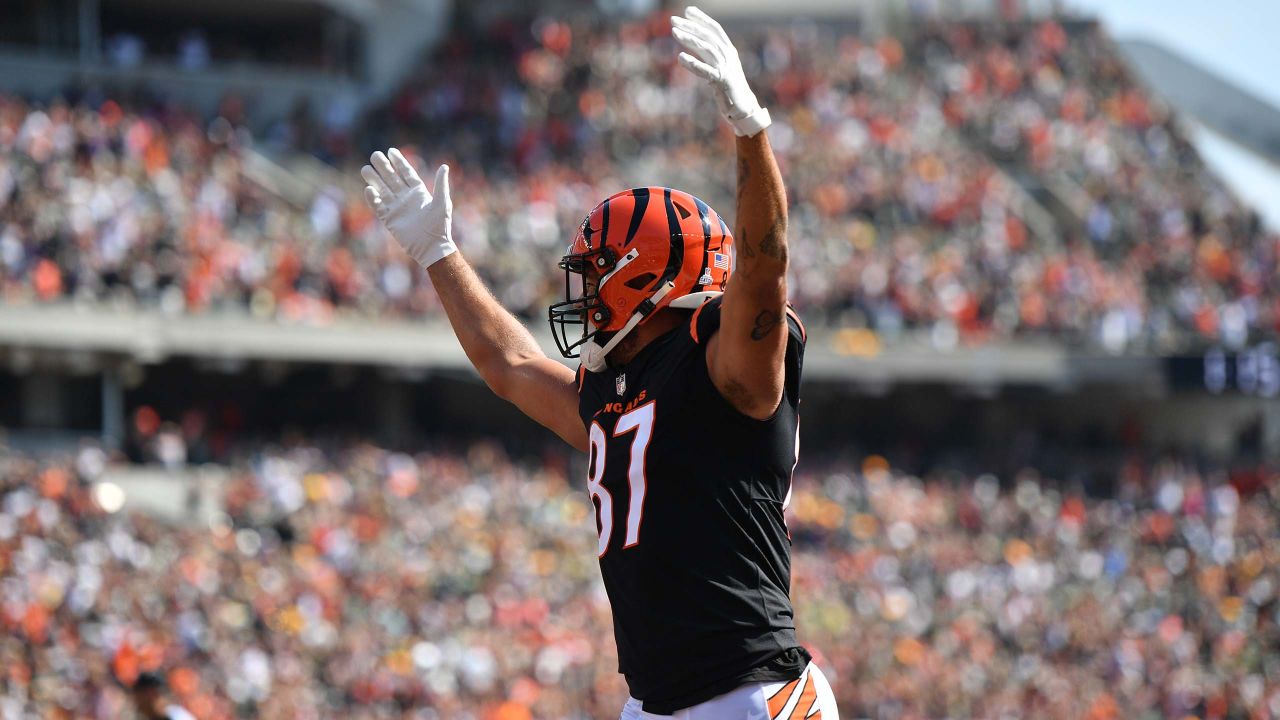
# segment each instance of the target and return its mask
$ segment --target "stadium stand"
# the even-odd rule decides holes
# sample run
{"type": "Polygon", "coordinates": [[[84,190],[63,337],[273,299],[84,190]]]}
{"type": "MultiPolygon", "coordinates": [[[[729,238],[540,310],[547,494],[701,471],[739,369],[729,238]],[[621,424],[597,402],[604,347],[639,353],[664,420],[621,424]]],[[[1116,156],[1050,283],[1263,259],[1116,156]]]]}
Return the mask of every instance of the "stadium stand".
{"type": "MultiPolygon", "coordinates": [[[[1235,348],[1275,332],[1280,322],[1276,237],[1203,167],[1167,109],[1132,80],[1114,47],[1094,24],[1048,21],[1038,24],[944,23],[907,36],[861,40],[804,24],[758,31],[747,58],[779,120],[776,140],[793,201],[793,299],[805,316],[837,327],[868,328],[885,344],[922,331],[939,347],[1039,337],[1110,352],[1165,352],[1218,341],[1235,348]]],[[[687,188],[717,205],[728,205],[732,169],[719,148],[724,131],[689,109],[701,100],[676,68],[659,18],[604,28],[596,21],[537,19],[527,24],[506,22],[450,37],[428,66],[360,129],[328,129],[303,112],[255,137],[232,98],[212,120],[160,103],[131,103],[90,94],[69,102],[3,98],[0,235],[4,296],[12,302],[136,303],[175,314],[231,310],[293,322],[325,322],[334,315],[417,317],[437,310],[425,280],[379,231],[353,192],[335,183],[300,205],[254,180],[245,168],[254,147],[312,151],[350,172],[362,136],[390,138],[459,167],[459,241],[505,304],[536,319],[559,288],[551,263],[585,209],[617,187],[659,181],[687,188]]]]}
{"type": "MultiPolygon", "coordinates": [[[[595,566],[589,504],[556,454],[514,459],[491,443],[408,455],[365,444],[327,445],[297,442],[250,447],[232,467],[222,512],[206,523],[166,524],[146,515],[102,510],[103,451],[90,444],[69,455],[35,459],[7,450],[0,459],[0,563],[9,579],[3,582],[0,652],[8,671],[0,707],[6,716],[120,718],[124,690],[139,672],[161,672],[179,701],[199,718],[328,716],[442,718],[610,717],[624,689],[615,673],[608,611],[595,566]]],[[[1115,497],[1095,499],[1030,467],[1002,482],[946,471],[912,477],[872,455],[861,460],[805,461],[788,514],[794,543],[794,587],[802,640],[819,654],[848,717],[975,717],[1110,718],[1263,716],[1280,712],[1272,649],[1278,644],[1276,477],[1261,472],[1225,474],[1173,459],[1127,461],[1115,497]]]]}
{"type": "Polygon", "coordinates": [[[1101,329],[1122,346],[1136,336],[1156,350],[1167,346],[1160,336],[1180,331],[1239,345],[1254,327],[1270,333],[1276,329],[1276,237],[1264,231],[1256,214],[1238,202],[1219,179],[1210,174],[1161,101],[1145,93],[1115,47],[1096,25],[1075,26],[1073,33],[1054,22],[1023,30],[976,24],[942,29],[921,48],[951,118],[999,157],[1008,157],[1021,173],[1036,175],[1057,186],[1082,219],[1083,246],[1102,272],[1086,274],[1087,294],[1058,298],[1054,304],[1067,313],[1083,312],[1101,320],[1101,329]]]}
{"type": "MultiPolygon", "coordinates": [[[[732,208],[730,137],[675,59],[664,16],[605,20],[588,11],[529,19],[518,2],[489,18],[462,15],[429,59],[367,115],[349,114],[352,81],[222,63],[245,50],[211,35],[206,51],[152,44],[137,88],[116,82],[128,68],[66,69],[85,82],[63,92],[0,91],[0,397],[0,514],[0,718],[128,718],[135,680],[156,672],[168,697],[200,718],[615,718],[623,696],[581,465],[468,375],[427,279],[378,227],[358,196],[356,168],[369,148],[400,145],[419,163],[452,163],[458,243],[502,301],[536,328],[564,285],[553,264],[587,208],[618,188],[666,182],[732,208]],[[302,98],[323,97],[263,125],[237,82],[254,79],[302,98]],[[183,84],[203,85],[201,99],[176,99],[183,84]]],[[[1208,172],[1168,107],[1140,85],[1099,25],[1069,19],[924,22],[857,32],[836,12],[819,23],[742,24],[743,58],[766,106],[792,204],[792,294],[809,327],[803,448],[787,518],[794,545],[794,595],[802,638],[831,677],[846,717],[1257,718],[1280,716],[1280,403],[1280,239],[1208,172]]],[[[372,65],[397,66],[446,2],[326,2],[369,14],[402,34],[372,65]]],[[[342,55],[342,74],[359,72],[357,59],[342,55]]]]}

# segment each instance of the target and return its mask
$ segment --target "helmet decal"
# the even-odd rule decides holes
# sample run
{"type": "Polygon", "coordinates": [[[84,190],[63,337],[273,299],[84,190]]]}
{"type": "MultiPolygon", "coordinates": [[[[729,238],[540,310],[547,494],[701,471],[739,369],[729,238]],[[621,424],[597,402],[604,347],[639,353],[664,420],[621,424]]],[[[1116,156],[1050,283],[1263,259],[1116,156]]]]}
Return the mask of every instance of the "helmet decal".
{"type": "Polygon", "coordinates": [[[710,208],[701,200],[695,197],[694,199],[703,231],[704,246],[702,257],[702,264],[698,274],[699,280],[693,291],[699,291],[702,285],[708,284],[713,281],[707,269],[707,256],[711,250],[710,246],[711,240],[710,208]]]}
{"type": "MultiPolygon", "coordinates": [[[[679,272],[683,260],[685,241],[680,229],[680,220],[676,215],[676,205],[672,199],[671,188],[664,188],[664,199],[666,214],[671,236],[667,264],[662,278],[673,278],[679,272]]],[[[681,215],[687,217],[689,213],[682,207],[681,215]]]]}
{"type": "Polygon", "coordinates": [[[629,225],[624,247],[629,247],[635,238],[648,205],[650,194],[650,188],[637,188],[632,191],[635,202],[635,208],[632,214],[631,221],[629,225]]]}

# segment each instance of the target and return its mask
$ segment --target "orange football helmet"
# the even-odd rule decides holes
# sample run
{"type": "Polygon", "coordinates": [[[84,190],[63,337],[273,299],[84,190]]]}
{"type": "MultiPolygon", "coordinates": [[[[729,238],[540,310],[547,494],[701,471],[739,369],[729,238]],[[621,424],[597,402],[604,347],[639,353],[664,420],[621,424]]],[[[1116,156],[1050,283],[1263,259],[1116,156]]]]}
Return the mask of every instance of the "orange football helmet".
{"type": "Polygon", "coordinates": [[[703,201],[685,192],[663,187],[630,188],[606,199],[589,213],[559,265],[566,273],[566,299],[549,307],[549,319],[559,351],[567,358],[581,357],[589,371],[604,370],[604,357],[622,338],[663,306],[694,308],[724,289],[732,271],[732,235],[722,218],[703,201]],[[580,326],[580,336],[572,334],[580,326]]]}

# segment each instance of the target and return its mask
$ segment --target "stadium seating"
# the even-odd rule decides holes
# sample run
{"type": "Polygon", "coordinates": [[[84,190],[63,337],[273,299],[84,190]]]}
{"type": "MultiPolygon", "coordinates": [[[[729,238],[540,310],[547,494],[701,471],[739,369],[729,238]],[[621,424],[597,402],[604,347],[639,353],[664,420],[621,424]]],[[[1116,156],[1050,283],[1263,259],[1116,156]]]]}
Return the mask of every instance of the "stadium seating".
{"type": "MultiPolygon", "coordinates": [[[[442,321],[434,290],[361,203],[357,171],[369,149],[401,146],[421,168],[451,163],[458,244],[505,306],[538,325],[565,285],[554,264],[588,207],[624,186],[666,184],[687,189],[729,214],[735,193],[731,134],[677,57],[664,15],[621,21],[582,14],[459,25],[384,106],[352,123],[348,97],[257,128],[235,94],[208,116],[134,89],[71,88],[61,97],[0,95],[0,309],[36,315],[0,349],[0,718],[133,718],[129,688],[146,671],[166,679],[166,695],[202,720],[241,718],[592,719],[616,717],[627,687],[619,674],[581,458],[554,446],[470,376],[442,321]],[[164,489],[139,503],[121,476],[164,489]],[[75,331],[45,343],[51,317],[75,331]],[[479,431],[502,441],[454,442],[479,431]]],[[[902,35],[869,37],[808,21],[731,28],[764,105],[791,202],[791,296],[814,336],[807,359],[806,440],[788,510],[797,628],[833,685],[845,718],[1280,718],[1280,501],[1274,336],[1280,332],[1280,240],[1204,166],[1171,110],[1141,86],[1098,24],[1076,21],[921,22],[902,35]]]]}
{"type": "MultiPolygon", "coordinates": [[[[0,290],[8,301],[139,304],[175,314],[228,311],[295,322],[325,322],[335,314],[414,317],[439,311],[426,279],[382,233],[358,199],[354,177],[364,149],[388,142],[414,147],[424,163],[446,160],[455,165],[458,241],[503,302],[526,318],[539,318],[559,288],[553,263],[587,208],[619,187],[659,182],[684,187],[720,207],[731,207],[730,134],[696,105],[709,102],[677,66],[662,17],[605,28],[590,17],[566,22],[546,19],[457,33],[356,136],[333,133],[305,112],[255,137],[244,127],[231,100],[217,119],[200,118],[168,105],[86,95],[73,102],[0,99],[0,290]],[[331,185],[300,206],[243,172],[251,148],[314,153],[336,164],[352,186],[331,185]]],[[[1166,107],[1142,91],[1097,25],[1048,21],[1041,24],[949,24],[930,26],[908,37],[861,40],[804,24],[751,32],[745,60],[777,122],[772,134],[792,199],[792,300],[813,323],[869,328],[887,343],[913,331],[928,334],[941,346],[1045,337],[1095,349],[1162,352],[1211,341],[1237,346],[1280,329],[1280,242],[1206,170],[1166,107]]]]}
{"type": "MultiPolygon", "coordinates": [[[[0,701],[4,716],[121,718],[125,684],[145,670],[163,673],[176,698],[200,718],[266,717],[611,718],[625,690],[615,669],[609,613],[595,564],[591,506],[557,455],[513,460],[492,444],[408,455],[365,444],[250,446],[225,489],[225,511],[206,526],[174,527],[143,515],[107,514],[94,500],[107,455],[91,444],[68,456],[35,458],[0,452],[0,567],[4,568],[0,648],[7,674],[0,701]]],[[[816,652],[848,717],[966,717],[1111,718],[1252,716],[1280,713],[1280,692],[1268,654],[1278,644],[1276,478],[1227,477],[1172,460],[1127,463],[1115,498],[1082,497],[1030,468],[1003,480],[950,473],[914,478],[870,456],[860,462],[806,460],[788,514],[794,545],[794,589],[801,640],[816,652]]]]}

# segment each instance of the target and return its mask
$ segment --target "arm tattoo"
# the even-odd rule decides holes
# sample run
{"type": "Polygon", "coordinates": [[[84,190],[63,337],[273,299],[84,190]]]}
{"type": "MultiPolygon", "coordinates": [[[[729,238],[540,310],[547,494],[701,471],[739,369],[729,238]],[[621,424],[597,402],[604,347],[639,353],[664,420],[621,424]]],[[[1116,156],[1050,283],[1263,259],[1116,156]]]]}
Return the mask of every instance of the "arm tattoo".
{"type": "Polygon", "coordinates": [[[760,244],[759,250],[766,256],[778,261],[786,261],[788,254],[788,248],[786,242],[784,224],[781,217],[774,221],[772,226],[766,234],[760,244]]]}
{"type": "Polygon", "coordinates": [[[751,259],[755,257],[756,253],[749,240],[747,229],[744,227],[739,229],[738,236],[740,240],[737,244],[740,249],[740,254],[743,259],[751,259]]]}
{"type": "Polygon", "coordinates": [[[781,316],[777,313],[767,309],[759,312],[756,317],[754,323],[751,333],[751,340],[758,341],[765,339],[772,331],[776,327],[781,323],[781,316]]]}
{"type": "Polygon", "coordinates": [[[763,202],[773,202],[772,214],[773,220],[771,227],[763,233],[763,237],[754,247],[743,222],[747,189],[752,177],[759,170],[752,167],[748,156],[739,155],[737,162],[737,215],[740,225],[737,229],[737,244],[741,258],[749,260],[753,259],[759,254],[776,261],[785,262],[789,258],[786,237],[786,213],[785,200],[779,198],[771,198],[763,202]]]}

